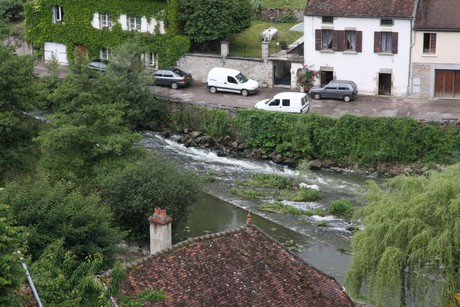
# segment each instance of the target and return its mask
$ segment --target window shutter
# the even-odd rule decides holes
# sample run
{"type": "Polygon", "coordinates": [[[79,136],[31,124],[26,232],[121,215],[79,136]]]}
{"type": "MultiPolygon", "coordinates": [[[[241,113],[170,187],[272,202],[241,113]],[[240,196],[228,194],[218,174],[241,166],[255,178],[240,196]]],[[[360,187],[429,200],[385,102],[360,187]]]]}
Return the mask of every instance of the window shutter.
{"type": "Polygon", "coordinates": [[[333,31],[332,36],[333,36],[332,43],[332,50],[334,51],[338,51],[339,49],[339,31],[333,31]]]}
{"type": "Polygon", "coordinates": [[[356,34],[356,52],[362,52],[362,31],[357,31],[356,34]]]}
{"type": "Polygon", "coordinates": [[[322,31],[320,30],[315,30],[315,50],[321,50],[322,31]]]}
{"type": "Polygon", "coordinates": [[[338,46],[337,50],[340,51],[344,51],[345,49],[345,31],[334,31],[337,32],[337,46],[338,46]]]}
{"type": "Polygon", "coordinates": [[[379,32],[374,32],[374,53],[379,53],[381,50],[381,33],[379,32]]]}
{"type": "Polygon", "coordinates": [[[392,52],[393,54],[397,54],[398,52],[398,32],[393,32],[392,35],[392,52]]]}

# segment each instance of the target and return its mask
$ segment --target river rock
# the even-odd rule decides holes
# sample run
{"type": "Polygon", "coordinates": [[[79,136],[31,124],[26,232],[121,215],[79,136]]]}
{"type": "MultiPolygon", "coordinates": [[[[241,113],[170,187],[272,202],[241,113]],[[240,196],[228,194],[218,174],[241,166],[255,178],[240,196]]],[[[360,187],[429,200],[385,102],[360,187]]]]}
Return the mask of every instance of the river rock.
{"type": "Polygon", "coordinates": [[[312,160],[308,162],[309,168],[312,170],[320,170],[322,168],[323,164],[321,160],[317,159],[313,160],[312,160]]]}
{"type": "Polygon", "coordinates": [[[200,131],[192,131],[190,134],[191,137],[195,139],[196,138],[200,137],[200,136],[204,134],[200,131]]]}

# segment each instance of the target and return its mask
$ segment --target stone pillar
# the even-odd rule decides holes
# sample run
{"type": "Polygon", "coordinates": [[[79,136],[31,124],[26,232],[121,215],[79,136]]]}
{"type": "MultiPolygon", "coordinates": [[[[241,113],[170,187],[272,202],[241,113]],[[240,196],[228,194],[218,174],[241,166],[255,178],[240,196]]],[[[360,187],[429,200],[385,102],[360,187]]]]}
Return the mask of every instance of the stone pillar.
{"type": "Polygon", "coordinates": [[[271,43],[263,41],[265,42],[262,42],[262,58],[265,64],[268,60],[269,55],[270,56],[269,44],[271,43]]]}
{"type": "Polygon", "coordinates": [[[154,214],[148,218],[150,223],[150,254],[153,254],[164,249],[166,249],[172,246],[172,239],[171,224],[173,219],[166,214],[166,209],[155,208],[154,214]]]}
{"type": "Polygon", "coordinates": [[[224,60],[229,54],[229,42],[227,41],[221,41],[221,55],[223,58],[224,60]]]}

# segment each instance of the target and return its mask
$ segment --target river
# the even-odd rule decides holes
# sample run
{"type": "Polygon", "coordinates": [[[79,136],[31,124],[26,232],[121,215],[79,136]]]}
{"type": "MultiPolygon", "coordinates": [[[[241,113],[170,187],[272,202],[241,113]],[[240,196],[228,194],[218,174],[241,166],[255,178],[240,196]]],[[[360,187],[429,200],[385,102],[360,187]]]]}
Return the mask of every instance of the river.
{"type": "Polygon", "coordinates": [[[323,196],[319,202],[285,202],[290,205],[304,209],[325,208],[330,201],[336,199],[348,199],[357,201],[364,191],[366,178],[362,176],[321,171],[302,173],[295,169],[268,161],[249,159],[237,159],[218,156],[210,150],[184,146],[177,142],[177,137],[165,139],[158,133],[146,131],[143,135],[142,145],[148,149],[153,150],[173,162],[179,167],[193,171],[202,176],[211,176],[217,179],[212,182],[205,183],[204,191],[193,208],[186,226],[174,235],[175,242],[200,235],[228,230],[238,227],[246,223],[247,210],[251,211],[253,224],[288,248],[295,254],[318,269],[335,278],[339,283],[344,284],[344,275],[350,261],[350,255],[344,251],[348,250],[350,246],[351,232],[347,230],[351,224],[341,219],[333,216],[313,216],[308,218],[287,214],[269,213],[259,210],[261,203],[268,200],[253,200],[243,199],[230,193],[231,189],[238,186],[238,182],[249,177],[255,173],[263,173],[276,174],[292,177],[302,177],[302,181],[311,185],[317,185],[323,196]]]}

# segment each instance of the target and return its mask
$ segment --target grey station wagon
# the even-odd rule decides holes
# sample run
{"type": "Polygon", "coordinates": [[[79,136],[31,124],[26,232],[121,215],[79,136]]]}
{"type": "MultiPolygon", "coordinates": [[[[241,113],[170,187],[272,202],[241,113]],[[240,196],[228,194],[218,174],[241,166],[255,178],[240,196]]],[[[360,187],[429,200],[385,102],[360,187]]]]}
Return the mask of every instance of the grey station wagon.
{"type": "Polygon", "coordinates": [[[173,89],[177,89],[179,87],[185,87],[191,84],[193,80],[191,74],[183,71],[177,68],[167,67],[168,68],[163,68],[154,72],[153,74],[154,80],[154,84],[157,85],[169,86],[173,89]]]}
{"type": "Polygon", "coordinates": [[[322,98],[342,99],[346,102],[356,98],[358,91],[356,83],[352,81],[344,80],[331,80],[327,85],[323,86],[316,86],[311,89],[309,93],[314,99],[318,100],[322,98]]]}

